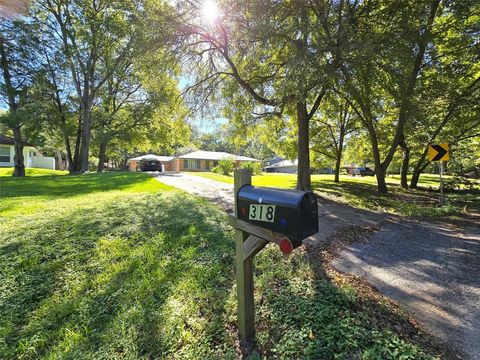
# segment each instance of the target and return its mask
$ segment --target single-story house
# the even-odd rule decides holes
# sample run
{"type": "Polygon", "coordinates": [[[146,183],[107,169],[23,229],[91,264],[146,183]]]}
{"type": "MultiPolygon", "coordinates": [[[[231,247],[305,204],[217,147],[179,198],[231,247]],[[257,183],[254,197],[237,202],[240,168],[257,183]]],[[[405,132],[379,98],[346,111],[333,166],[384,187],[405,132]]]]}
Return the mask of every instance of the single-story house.
{"type": "Polygon", "coordinates": [[[155,159],[161,162],[165,171],[171,171],[175,172],[184,171],[210,171],[213,167],[217,166],[219,161],[229,159],[233,161],[238,165],[243,162],[260,162],[261,160],[243,156],[236,155],[224,152],[200,151],[196,151],[176,157],[170,156],[159,156],[151,154],[145,155],[130,159],[128,161],[130,171],[136,171],[137,169],[138,162],[143,159],[155,159]]]}
{"type": "MultiPolygon", "coordinates": [[[[274,158],[264,161],[263,171],[270,173],[289,173],[293,174],[298,172],[298,159],[293,160],[286,160],[279,157],[274,158]]],[[[323,167],[318,169],[311,168],[311,173],[326,174],[333,174],[334,170],[329,167],[323,167]]]]}
{"type": "MultiPolygon", "coordinates": [[[[24,162],[26,168],[43,168],[48,169],[55,170],[55,157],[45,157],[35,145],[24,142],[23,144],[24,148],[23,149],[24,162]]],[[[14,139],[10,137],[4,135],[0,135],[0,167],[14,167],[14,139]]]]}
{"type": "Polygon", "coordinates": [[[276,161],[272,164],[264,167],[264,171],[268,173],[297,173],[298,169],[298,162],[295,158],[295,160],[290,160],[276,161]]]}

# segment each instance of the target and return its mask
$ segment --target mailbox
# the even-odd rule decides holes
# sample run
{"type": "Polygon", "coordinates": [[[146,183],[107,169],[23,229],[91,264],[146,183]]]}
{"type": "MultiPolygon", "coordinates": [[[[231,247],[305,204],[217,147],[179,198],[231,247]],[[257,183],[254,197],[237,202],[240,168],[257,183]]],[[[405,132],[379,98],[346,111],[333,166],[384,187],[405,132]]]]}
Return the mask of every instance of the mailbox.
{"type": "Polygon", "coordinates": [[[256,187],[249,185],[244,185],[238,190],[237,197],[237,215],[239,219],[284,235],[290,239],[294,248],[302,245],[302,240],[318,232],[318,215],[317,200],[312,192],[275,189],[275,188],[256,187]]]}

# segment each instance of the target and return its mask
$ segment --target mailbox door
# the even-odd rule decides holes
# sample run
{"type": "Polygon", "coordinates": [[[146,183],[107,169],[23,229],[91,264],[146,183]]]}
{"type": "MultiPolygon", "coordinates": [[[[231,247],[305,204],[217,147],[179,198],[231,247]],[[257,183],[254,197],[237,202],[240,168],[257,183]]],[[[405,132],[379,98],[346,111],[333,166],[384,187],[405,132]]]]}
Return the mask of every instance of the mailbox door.
{"type": "Polygon", "coordinates": [[[307,192],[300,201],[299,206],[300,211],[299,212],[300,217],[299,220],[299,231],[298,238],[302,240],[310,236],[315,234],[319,232],[318,219],[318,209],[317,200],[315,196],[312,192],[307,192]]]}

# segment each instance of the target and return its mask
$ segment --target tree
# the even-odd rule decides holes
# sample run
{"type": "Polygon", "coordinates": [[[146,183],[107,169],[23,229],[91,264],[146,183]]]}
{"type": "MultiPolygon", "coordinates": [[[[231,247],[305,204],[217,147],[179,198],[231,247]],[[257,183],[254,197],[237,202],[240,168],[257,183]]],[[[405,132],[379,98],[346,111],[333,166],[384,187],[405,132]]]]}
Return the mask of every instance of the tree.
{"type": "Polygon", "coordinates": [[[0,93],[7,103],[9,110],[8,114],[2,116],[2,121],[12,130],[14,139],[14,167],[13,176],[20,177],[25,176],[25,167],[23,153],[23,147],[22,126],[31,119],[27,114],[30,101],[29,96],[30,89],[32,82],[32,75],[36,64],[34,52],[35,46],[32,30],[27,24],[17,20],[5,20],[0,23],[0,67],[2,75],[2,80],[0,83],[0,93]]]}
{"type": "Polygon", "coordinates": [[[405,127],[409,119],[418,78],[431,40],[432,27],[438,12],[440,0],[416,2],[407,8],[398,9],[397,4],[377,2],[360,4],[357,8],[352,8],[349,30],[357,49],[348,54],[349,58],[342,64],[341,73],[347,99],[369,134],[375,166],[378,189],[383,193],[388,192],[385,180],[386,172],[400,144],[404,141],[405,127]],[[382,159],[379,122],[382,118],[394,131],[388,138],[382,159]],[[386,105],[395,111],[390,114],[384,112],[386,105]],[[395,119],[390,115],[395,113],[395,119]]]}
{"type": "Polygon", "coordinates": [[[341,39],[338,23],[342,21],[342,4],[337,7],[335,2],[269,2],[248,1],[222,3],[222,14],[206,25],[199,17],[201,10],[196,4],[189,3],[171,12],[162,5],[161,10],[166,18],[173,19],[173,23],[157,19],[155,28],[171,28],[176,30],[167,42],[197,80],[186,89],[199,91],[202,99],[214,97],[220,88],[230,91],[231,98],[242,98],[241,102],[247,105],[241,111],[250,110],[257,119],[286,115],[295,119],[297,130],[298,177],[297,188],[306,190],[311,188],[310,176],[309,137],[310,121],[318,109],[330,83],[329,79],[338,63],[339,51],[335,48],[329,48],[327,42],[338,43],[341,39]]]}
{"type": "Polygon", "coordinates": [[[76,94],[79,107],[79,123],[81,123],[81,141],[79,158],[74,167],[75,171],[84,172],[88,170],[92,123],[92,108],[100,90],[123,60],[129,56],[135,37],[135,27],[133,22],[135,18],[135,3],[119,1],[88,1],[48,0],[36,3],[36,16],[43,20],[45,25],[52,36],[52,47],[55,46],[62,51],[67,61],[76,94]],[[108,68],[102,60],[107,54],[112,61],[108,68]]]}
{"type": "Polygon", "coordinates": [[[109,68],[112,63],[111,59],[104,59],[105,65],[105,71],[110,72],[110,70],[112,75],[108,77],[105,85],[99,92],[99,103],[94,112],[96,120],[94,125],[95,135],[99,144],[99,159],[97,171],[102,172],[104,168],[107,147],[112,138],[130,130],[135,127],[145,125],[143,119],[137,116],[134,121],[128,121],[134,118],[129,112],[135,108],[135,103],[146,103],[145,96],[137,96],[141,89],[141,85],[138,78],[134,75],[133,65],[130,59],[123,64],[112,71],[109,68]],[[128,107],[125,111],[119,111],[128,107]]]}
{"type": "MultiPolygon", "coordinates": [[[[412,122],[406,137],[413,162],[413,171],[410,187],[416,188],[421,173],[430,165],[426,158],[427,152],[427,145],[437,142],[449,142],[453,149],[460,139],[474,135],[478,132],[479,120],[478,115],[480,99],[480,45],[478,41],[478,15],[479,3],[467,1],[451,6],[444,6],[442,15],[438,19],[434,27],[432,35],[435,45],[428,60],[423,64],[423,74],[419,82],[419,87],[415,102],[416,106],[412,122]]],[[[407,183],[406,177],[402,176],[402,185],[407,183]]],[[[404,159],[404,167],[408,167],[408,159],[404,159]]]]}
{"type": "MultiPolygon", "coordinates": [[[[79,156],[82,126],[77,105],[78,101],[75,97],[75,91],[69,70],[67,60],[62,52],[55,48],[51,49],[52,38],[48,31],[44,31],[41,36],[37,45],[37,51],[39,59],[39,68],[38,73],[35,79],[36,101],[38,105],[46,115],[46,121],[44,125],[44,132],[49,134],[49,139],[55,139],[54,142],[58,143],[60,139],[63,140],[66,157],[66,164],[70,173],[76,172],[79,156]],[[75,142],[75,147],[72,152],[71,137],[76,135],[75,142]]],[[[41,29],[42,25],[36,21],[41,29]]]]}
{"type": "Polygon", "coordinates": [[[334,181],[339,183],[339,179],[342,157],[347,136],[356,130],[354,114],[351,109],[348,101],[344,100],[336,94],[332,93],[326,99],[321,113],[313,119],[312,138],[313,145],[312,150],[334,161],[335,165],[335,169],[334,181]]]}

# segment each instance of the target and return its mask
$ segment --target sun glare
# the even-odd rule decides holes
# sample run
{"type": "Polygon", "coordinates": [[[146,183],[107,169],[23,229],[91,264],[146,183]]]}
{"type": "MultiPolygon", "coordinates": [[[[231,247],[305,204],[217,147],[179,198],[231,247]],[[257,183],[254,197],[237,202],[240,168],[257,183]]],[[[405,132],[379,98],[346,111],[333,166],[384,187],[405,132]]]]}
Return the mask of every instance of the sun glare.
{"type": "Polygon", "coordinates": [[[219,15],[219,10],[217,5],[215,1],[210,0],[206,0],[203,4],[201,12],[203,20],[204,19],[210,23],[214,23],[217,19],[219,15]]]}

